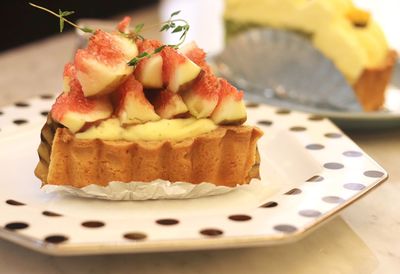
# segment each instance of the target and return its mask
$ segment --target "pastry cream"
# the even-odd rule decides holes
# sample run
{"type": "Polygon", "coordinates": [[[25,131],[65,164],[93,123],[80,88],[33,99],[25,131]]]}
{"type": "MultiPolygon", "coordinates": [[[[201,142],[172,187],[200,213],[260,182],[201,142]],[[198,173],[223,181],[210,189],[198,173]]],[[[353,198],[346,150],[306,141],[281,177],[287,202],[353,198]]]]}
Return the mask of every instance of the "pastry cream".
{"type": "Polygon", "coordinates": [[[157,141],[170,139],[178,141],[183,139],[197,136],[212,131],[218,127],[209,119],[203,119],[187,118],[185,119],[165,119],[153,122],[149,122],[142,124],[133,125],[126,127],[121,127],[118,119],[109,119],[104,121],[97,126],[94,126],[81,133],[77,133],[76,137],[80,139],[98,139],[114,141],[117,140],[136,141],[140,140],[151,141],[157,141]]]}
{"type": "Polygon", "coordinates": [[[388,53],[388,47],[387,42],[382,31],[375,21],[369,16],[365,16],[366,12],[357,9],[350,0],[279,0],[253,0],[249,1],[233,0],[226,0],[225,18],[236,23],[246,23],[298,30],[311,34],[313,45],[331,59],[351,84],[355,83],[364,69],[381,67],[384,63],[388,53]],[[357,24],[354,20],[359,18],[367,20],[363,25],[357,24]]]}

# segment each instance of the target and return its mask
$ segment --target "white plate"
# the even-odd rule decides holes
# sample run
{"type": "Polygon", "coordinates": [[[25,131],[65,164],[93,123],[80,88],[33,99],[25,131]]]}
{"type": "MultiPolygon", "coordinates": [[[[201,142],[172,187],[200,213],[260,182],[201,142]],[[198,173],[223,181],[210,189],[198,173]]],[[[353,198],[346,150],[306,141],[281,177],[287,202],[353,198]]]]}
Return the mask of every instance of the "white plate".
{"type": "Polygon", "coordinates": [[[0,182],[0,236],[9,240],[44,253],[64,255],[133,252],[150,252],[222,248],[278,244],[295,240],[375,187],[387,178],[386,172],[328,120],[315,118],[303,113],[282,111],[264,105],[248,106],[249,124],[258,124],[266,133],[259,143],[262,182],[223,195],[189,200],[127,201],[107,201],[45,194],[40,189],[40,182],[32,174],[37,161],[36,149],[39,142],[40,130],[45,118],[41,113],[49,108],[53,100],[45,97],[34,99],[24,104],[1,108],[0,121],[0,165],[2,169],[2,178],[0,182]]]}

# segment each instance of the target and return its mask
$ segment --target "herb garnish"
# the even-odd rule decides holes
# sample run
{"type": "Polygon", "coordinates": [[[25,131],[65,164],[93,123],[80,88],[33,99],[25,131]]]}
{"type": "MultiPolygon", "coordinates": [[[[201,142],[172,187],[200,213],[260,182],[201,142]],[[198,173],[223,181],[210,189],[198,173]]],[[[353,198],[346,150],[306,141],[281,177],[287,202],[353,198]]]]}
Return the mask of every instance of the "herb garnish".
{"type": "Polygon", "coordinates": [[[87,27],[81,27],[72,22],[65,18],[66,17],[70,15],[76,13],[73,11],[63,11],[59,10],[59,13],[54,12],[48,9],[37,5],[32,3],[30,3],[28,4],[34,7],[45,11],[59,18],[60,19],[59,23],[60,27],[60,32],[62,32],[64,28],[64,22],[66,22],[72,26],[86,33],[94,33],[94,30],[91,29],[87,27]]]}
{"type": "MultiPolygon", "coordinates": [[[[180,10],[172,13],[167,21],[163,22],[161,27],[160,32],[172,30],[171,33],[181,33],[178,43],[174,45],[163,45],[157,48],[151,53],[145,52],[140,53],[139,55],[132,59],[127,63],[130,66],[136,66],[139,62],[145,58],[150,58],[154,55],[162,51],[166,47],[170,47],[176,49],[183,44],[186,38],[188,31],[190,27],[187,21],[183,19],[173,19],[181,12],[180,10]]],[[[74,11],[61,11],[60,9],[58,14],[55,12],[41,6],[29,2],[29,5],[47,12],[59,18],[59,24],[60,32],[62,32],[64,28],[64,21],[77,29],[78,29],[84,32],[93,34],[95,31],[91,28],[79,26],[65,18],[75,13],[74,11]]],[[[133,31],[126,35],[128,37],[132,39],[139,39],[144,40],[143,36],[140,33],[144,27],[144,23],[139,23],[141,24],[136,25],[133,31]]]]}

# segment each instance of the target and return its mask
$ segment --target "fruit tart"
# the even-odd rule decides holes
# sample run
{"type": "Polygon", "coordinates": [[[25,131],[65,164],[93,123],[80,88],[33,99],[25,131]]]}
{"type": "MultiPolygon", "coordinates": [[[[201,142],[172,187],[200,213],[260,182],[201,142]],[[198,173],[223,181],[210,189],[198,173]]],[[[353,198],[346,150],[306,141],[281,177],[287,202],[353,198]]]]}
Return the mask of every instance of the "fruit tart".
{"type": "Polygon", "coordinates": [[[256,142],[263,134],[258,128],[245,125],[246,113],[243,94],[225,80],[214,75],[205,59],[206,53],[193,42],[181,48],[163,45],[160,41],[145,39],[129,31],[129,18],[124,18],[115,32],[93,31],[86,48],[77,51],[72,62],[65,65],[63,90],[52,107],[41,133],[41,143],[38,150],[40,160],[34,173],[45,184],[70,186],[81,188],[92,184],[105,186],[112,182],[151,182],[158,179],[174,182],[185,182],[196,184],[207,182],[220,186],[234,186],[247,183],[253,178],[259,178],[259,159],[256,142]]]}
{"type": "Polygon", "coordinates": [[[331,60],[353,88],[361,106],[366,111],[373,111],[378,110],[383,106],[385,99],[385,91],[389,83],[396,59],[397,53],[390,48],[381,28],[370,13],[357,7],[352,0],[315,0],[311,1],[303,0],[255,0],[251,1],[231,0],[225,0],[225,20],[229,37],[253,27],[269,27],[294,31],[304,34],[321,53],[331,60]]]}

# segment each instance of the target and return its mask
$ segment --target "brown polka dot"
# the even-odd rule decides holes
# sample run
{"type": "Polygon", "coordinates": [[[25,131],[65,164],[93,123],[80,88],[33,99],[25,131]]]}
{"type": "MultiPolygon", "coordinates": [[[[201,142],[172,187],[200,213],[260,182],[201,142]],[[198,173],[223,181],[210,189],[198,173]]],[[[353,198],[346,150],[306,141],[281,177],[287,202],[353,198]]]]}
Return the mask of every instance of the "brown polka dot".
{"type": "Polygon", "coordinates": [[[13,123],[17,125],[21,125],[27,123],[28,121],[24,119],[15,119],[17,120],[13,120],[13,123]]]}
{"type": "Polygon", "coordinates": [[[47,117],[49,113],[49,111],[44,111],[40,112],[41,115],[47,117]]]}
{"type": "Polygon", "coordinates": [[[231,215],[228,217],[230,220],[242,222],[240,221],[248,221],[252,219],[252,217],[247,215],[244,215],[240,214],[242,215],[231,215]]]}
{"type": "Polygon", "coordinates": [[[13,223],[9,223],[5,225],[5,228],[8,230],[19,230],[24,229],[29,227],[30,226],[26,223],[22,222],[11,222],[13,223]]]}
{"type": "Polygon", "coordinates": [[[88,228],[99,228],[105,226],[105,224],[103,222],[99,221],[86,221],[81,224],[81,225],[88,228]]]}
{"type": "Polygon", "coordinates": [[[309,117],[308,120],[313,121],[321,121],[325,119],[324,117],[316,115],[313,115],[309,117]]]}
{"type": "Polygon", "coordinates": [[[53,95],[49,94],[44,94],[40,95],[40,98],[43,99],[52,99],[53,97],[53,95]]]}
{"type": "Polygon", "coordinates": [[[305,127],[297,126],[293,126],[295,127],[291,127],[290,130],[290,131],[299,132],[305,131],[307,129],[305,127]]]}
{"type": "Polygon", "coordinates": [[[276,114],[285,115],[289,114],[292,112],[290,110],[286,109],[280,109],[276,111],[276,114]]]}
{"type": "Polygon", "coordinates": [[[278,206],[278,203],[273,201],[269,201],[271,202],[268,202],[260,206],[260,207],[265,208],[270,208],[278,206]]]}
{"type": "Polygon", "coordinates": [[[24,102],[18,102],[14,104],[16,107],[29,107],[29,104],[24,102]]]}
{"type": "Polygon", "coordinates": [[[347,151],[343,152],[343,155],[349,157],[359,157],[363,155],[363,153],[358,151],[347,151]]]}
{"type": "Polygon", "coordinates": [[[54,212],[48,211],[44,211],[41,213],[45,216],[52,217],[60,217],[63,215],[54,212]]]}
{"type": "Polygon", "coordinates": [[[147,238],[147,235],[143,233],[137,232],[130,232],[132,233],[127,233],[122,236],[125,238],[125,239],[138,241],[139,240],[143,240],[147,238]]]}
{"type": "Polygon", "coordinates": [[[257,103],[252,102],[248,102],[246,105],[247,108],[255,108],[259,107],[259,104],[257,103]]]}
{"type": "Polygon", "coordinates": [[[299,211],[299,215],[303,216],[304,217],[317,217],[321,215],[321,212],[317,211],[318,210],[307,209],[305,210],[303,210],[299,211]]]}
{"type": "Polygon", "coordinates": [[[310,178],[305,181],[307,182],[319,182],[324,180],[324,178],[322,176],[316,175],[314,176],[313,176],[310,178]]]}
{"type": "Polygon", "coordinates": [[[338,170],[336,169],[341,169],[345,166],[343,164],[332,162],[328,163],[325,163],[323,166],[327,169],[338,170]]]}
{"type": "Polygon", "coordinates": [[[338,133],[326,133],[324,136],[328,138],[338,138],[342,137],[342,134],[338,133]]]}
{"type": "Polygon", "coordinates": [[[0,115],[1,115],[5,114],[1,111],[0,110],[0,115]]]}
{"type": "Polygon", "coordinates": [[[384,173],[380,171],[372,170],[367,170],[369,171],[365,171],[363,174],[367,177],[375,178],[379,178],[384,176],[384,173]]]}
{"type": "Polygon", "coordinates": [[[320,144],[310,144],[306,146],[307,149],[312,150],[320,150],[324,148],[324,146],[320,144]]]}
{"type": "Polygon", "coordinates": [[[25,204],[15,200],[10,199],[6,201],[7,204],[15,206],[24,206],[25,204]]]}
{"type": "Polygon", "coordinates": [[[343,201],[345,200],[337,196],[325,196],[327,197],[323,197],[322,199],[324,202],[331,203],[335,203],[337,204],[345,202],[343,201]]]}
{"type": "Polygon", "coordinates": [[[160,219],[156,221],[157,224],[169,226],[170,225],[175,225],[179,223],[179,221],[175,219],[160,219]]]}
{"type": "Polygon", "coordinates": [[[51,236],[47,236],[44,240],[45,242],[53,244],[59,244],[64,242],[68,240],[68,237],[61,235],[49,235],[51,236]]]}
{"type": "Polygon", "coordinates": [[[301,190],[297,188],[294,188],[285,193],[285,195],[296,195],[302,193],[302,192],[301,190]]]}
{"type": "Polygon", "coordinates": [[[271,121],[265,120],[262,120],[258,121],[259,126],[260,125],[266,126],[270,126],[274,123],[271,121]]]}
{"type": "Polygon", "coordinates": [[[274,226],[274,229],[280,232],[287,233],[292,233],[298,230],[297,229],[296,227],[291,225],[281,224],[282,225],[278,225],[274,226]]]}
{"type": "Polygon", "coordinates": [[[204,229],[200,231],[200,234],[207,236],[216,237],[214,236],[219,236],[223,234],[223,231],[222,231],[218,229],[211,228],[207,229],[204,229]]]}
{"type": "Polygon", "coordinates": [[[344,187],[345,188],[351,190],[361,190],[365,188],[366,187],[362,184],[356,183],[348,183],[343,185],[344,187]]]}

